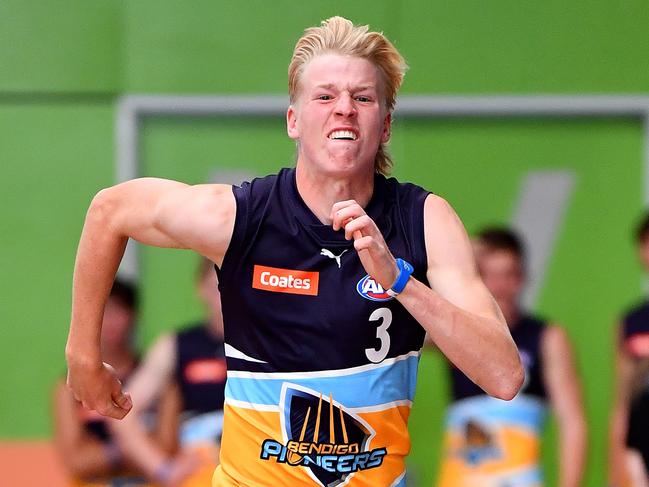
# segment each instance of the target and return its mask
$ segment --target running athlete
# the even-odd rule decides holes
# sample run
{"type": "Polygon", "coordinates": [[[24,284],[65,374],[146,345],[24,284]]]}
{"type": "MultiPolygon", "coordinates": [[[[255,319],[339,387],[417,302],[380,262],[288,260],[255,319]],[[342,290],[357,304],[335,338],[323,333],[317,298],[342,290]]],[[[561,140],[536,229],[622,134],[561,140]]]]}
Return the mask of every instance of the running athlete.
{"type": "Polygon", "coordinates": [[[406,67],[401,55],[383,35],[336,16],[305,32],[295,47],[289,70],[290,105],[287,111],[287,132],[297,145],[297,167],[235,187],[220,185],[188,186],[177,182],[150,178],[130,181],[99,192],[89,208],[79,247],[75,269],[73,310],[67,353],[70,366],[69,384],[76,395],[101,413],[121,419],[132,407],[131,399],[98,358],[96,339],[104,297],[117,268],[128,237],[151,245],[194,249],[218,264],[228,370],[220,467],[216,470],[212,485],[326,485],[375,486],[405,485],[405,459],[410,447],[407,423],[416,382],[417,364],[426,331],[444,354],[489,394],[505,399],[513,399],[524,379],[518,353],[499,309],[476,272],[470,242],[458,217],[444,200],[417,187],[384,177],[392,165],[385,146],[390,136],[391,114],[406,67]]]}
{"type": "MultiPolygon", "coordinates": [[[[610,484],[615,487],[629,486],[636,487],[649,487],[649,301],[645,300],[624,315],[618,328],[619,336],[617,347],[616,387],[615,400],[611,420],[611,455],[610,484]]],[[[649,272],[649,212],[639,224],[636,234],[636,238],[640,260],[645,270],[649,272]]]]}
{"type": "Polygon", "coordinates": [[[508,323],[526,372],[526,378],[520,393],[509,403],[487,396],[456,367],[450,366],[452,398],[447,414],[444,452],[439,487],[501,487],[506,486],[529,487],[542,485],[543,481],[540,463],[540,438],[548,406],[556,417],[559,434],[558,448],[560,469],[557,485],[561,487],[577,487],[581,484],[585,460],[587,431],[581,396],[581,390],[568,337],[563,329],[527,313],[518,306],[524,283],[524,249],[516,234],[505,228],[487,228],[478,234],[475,246],[479,272],[485,284],[496,300],[508,323]]]}
{"type": "Polygon", "coordinates": [[[197,291],[208,312],[206,320],[175,333],[165,334],[156,341],[147,355],[127,383],[127,387],[135,405],[133,412],[121,421],[111,422],[114,435],[121,447],[146,475],[150,479],[162,485],[193,487],[209,485],[214,470],[217,465],[223,418],[224,391],[226,378],[226,365],[223,340],[223,324],[220,295],[216,287],[217,283],[213,263],[202,258],[197,276],[197,291]],[[180,401],[179,436],[179,451],[171,454],[158,446],[145,432],[143,421],[139,421],[139,413],[154,405],[170,383],[177,386],[180,401]]]}

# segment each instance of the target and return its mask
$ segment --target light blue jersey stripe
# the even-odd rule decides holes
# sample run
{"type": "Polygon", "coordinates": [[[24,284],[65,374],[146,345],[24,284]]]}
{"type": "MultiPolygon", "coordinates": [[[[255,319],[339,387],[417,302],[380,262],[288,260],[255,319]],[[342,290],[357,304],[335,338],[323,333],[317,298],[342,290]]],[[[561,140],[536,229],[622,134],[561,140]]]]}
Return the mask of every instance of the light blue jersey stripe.
{"type": "Polygon", "coordinates": [[[543,476],[541,471],[538,467],[520,472],[518,472],[508,476],[504,476],[502,480],[504,485],[515,487],[529,487],[541,485],[543,481],[543,476]]]}
{"type": "Polygon", "coordinates": [[[546,415],[546,407],[545,402],[532,397],[521,395],[510,401],[505,401],[484,395],[472,397],[458,401],[450,406],[446,421],[448,427],[454,429],[461,429],[470,420],[477,421],[489,427],[498,427],[509,426],[522,427],[539,433],[544,423],[546,415]]]}
{"type": "Polygon", "coordinates": [[[407,476],[405,472],[404,473],[400,475],[390,487],[406,487],[407,485],[407,476]]]}
{"type": "Polygon", "coordinates": [[[346,371],[332,371],[330,376],[319,373],[317,377],[304,377],[304,373],[296,373],[294,380],[289,373],[284,373],[278,378],[269,377],[273,374],[253,374],[249,377],[228,377],[225,393],[227,399],[262,405],[278,405],[283,384],[286,382],[322,392],[324,396],[332,395],[335,400],[349,408],[359,407],[367,407],[399,401],[413,400],[415,393],[419,356],[408,356],[403,359],[389,364],[351,374],[346,371]]]}

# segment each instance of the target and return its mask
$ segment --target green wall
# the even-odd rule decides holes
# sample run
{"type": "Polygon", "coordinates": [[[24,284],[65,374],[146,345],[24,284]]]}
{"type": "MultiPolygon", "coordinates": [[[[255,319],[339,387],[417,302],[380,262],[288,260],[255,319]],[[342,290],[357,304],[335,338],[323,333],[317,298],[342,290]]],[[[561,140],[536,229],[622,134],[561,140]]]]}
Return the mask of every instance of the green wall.
{"type": "MultiPolygon", "coordinates": [[[[4,371],[0,384],[0,438],[36,438],[49,435],[49,397],[53,381],[64,373],[63,351],[70,309],[70,285],[75,249],[86,208],[94,192],[114,181],[114,125],[118,96],[128,93],[285,93],[287,65],[293,45],[303,28],[337,13],[382,30],[396,42],[411,67],[402,92],[446,94],[533,93],[645,93],[649,85],[648,27],[649,9],[645,1],[504,2],[434,2],[421,0],[337,2],[314,1],[297,7],[294,1],[223,2],[199,1],[190,4],[165,1],[4,1],[0,3],[0,212],[3,277],[0,286],[0,365],[4,371]]],[[[612,326],[618,311],[640,295],[640,274],[635,265],[628,229],[642,208],[642,132],[640,122],[632,119],[555,120],[447,119],[431,121],[397,120],[392,148],[397,160],[396,176],[419,182],[450,200],[471,231],[485,223],[508,221],[521,178],[529,170],[565,168],[576,174],[576,187],[539,302],[540,311],[564,324],[573,339],[584,379],[588,414],[592,429],[588,485],[601,485],[605,458],[605,423],[610,400],[612,326]]],[[[190,182],[202,181],[215,169],[243,168],[258,175],[292,163],[293,147],[284,134],[283,120],[153,119],[143,123],[143,174],[178,178],[190,182]]],[[[193,294],[193,256],[184,252],[146,250],[142,255],[144,303],[140,339],[145,346],[160,332],[201,315],[193,294]]],[[[425,486],[432,484],[439,444],[439,423],[445,399],[445,382],[440,358],[426,352],[422,360],[419,390],[413,417],[412,469],[425,486]]],[[[550,478],[554,470],[553,451],[547,451],[550,478]]]]}

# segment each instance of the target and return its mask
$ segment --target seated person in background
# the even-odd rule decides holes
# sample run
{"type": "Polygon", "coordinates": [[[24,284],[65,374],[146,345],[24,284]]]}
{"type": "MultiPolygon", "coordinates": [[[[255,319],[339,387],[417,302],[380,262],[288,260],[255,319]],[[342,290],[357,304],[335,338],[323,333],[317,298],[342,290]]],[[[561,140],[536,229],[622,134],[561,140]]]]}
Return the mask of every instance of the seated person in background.
{"type": "MultiPolygon", "coordinates": [[[[85,409],[73,396],[62,379],[56,386],[54,394],[54,437],[55,445],[66,468],[77,486],[145,485],[142,473],[126,457],[123,450],[117,445],[106,424],[108,419],[93,411],[85,409]]],[[[125,381],[132,373],[138,362],[138,354],[133,345],[133,335],[136,317],[137,299],[135,287],[116,279],[113,286],[104,312],[101,341],[102,361],[112,364],[121,380],[125,381]]],[[[147,433],[164,452],[172,453],[177,445],[178,398],[169,390],[165,390],[156,411],[155,429],[146,429],[147,433]]]]}
{"type": "Polygon", "coordinates": [[[452,400],[448,410],[443,460],[439,487],[541,486],[543,481],[540,463],[540,437],[548,403],[558,420],[560,472],[558,487],[579,487],[583,474],[586,449],[586,426],[579,382],[568,337],[564,330],[527,313],[519,307],[519,300],[524,284],[524,250],[518,237],[508,229],[488,228],[479,233],[475,243],[476,259],[481,277],[502,310],[519,351],[526,375],[522,390],[510,403],[488,396],[458,369],[450,365],[452,400]]]}
{"type": "MultiPolygon", "coordinates": [[[[642,302],[625,314],[618,329],[616,380],[615,400],[611,420],[611,450],[610,485],[614,487],[630,486],[635,487],[649,487],[649,301],[645,298],[642,302]]],[[[636,238],[640,260],[645,270],[649,272],[649,212],[641,221],[636,234],[636,238]]]]}
{"type": "Polygon", "coordinates": [[[149,478],[163,485],[208,486],[219,459],[219,447],[223,418],[224,392],[227,372],[223,339],[223,321],[214,265],[206,259],[202,259],[198,274],[198,294],[208,310],[208,316],[204,321],[175,333],[164,335],[157,340],[138,369],[124,387],[133,397],[134,411],[121,421],[112,421],[111,426],[119,442],[149,478]],[[180,420],[180,454],[172,457],[143,434],[140,411],[146,410],[164,390],[166,385],[175,382],[178,386],[182,412],[180,420]]]}

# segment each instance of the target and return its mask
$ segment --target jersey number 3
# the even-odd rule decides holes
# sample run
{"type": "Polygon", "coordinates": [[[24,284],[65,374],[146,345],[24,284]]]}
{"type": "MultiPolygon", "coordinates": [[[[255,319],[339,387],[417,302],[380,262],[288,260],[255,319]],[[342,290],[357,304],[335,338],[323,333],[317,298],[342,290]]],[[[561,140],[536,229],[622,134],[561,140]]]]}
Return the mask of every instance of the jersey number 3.
{"type": "Polygon", "coordinates": [[[380,341],[380,346],[378,349],[370,348],[365,349],[366,356],[372,363],[378,363],[385,359],[390,349],[390,336],[387,330],[391,324],[392,320],[392,311],[388,308],[378,308],[370,315],[369,320],[370,322],[381,321],[376,331],[376,336],[380,341]]]}

